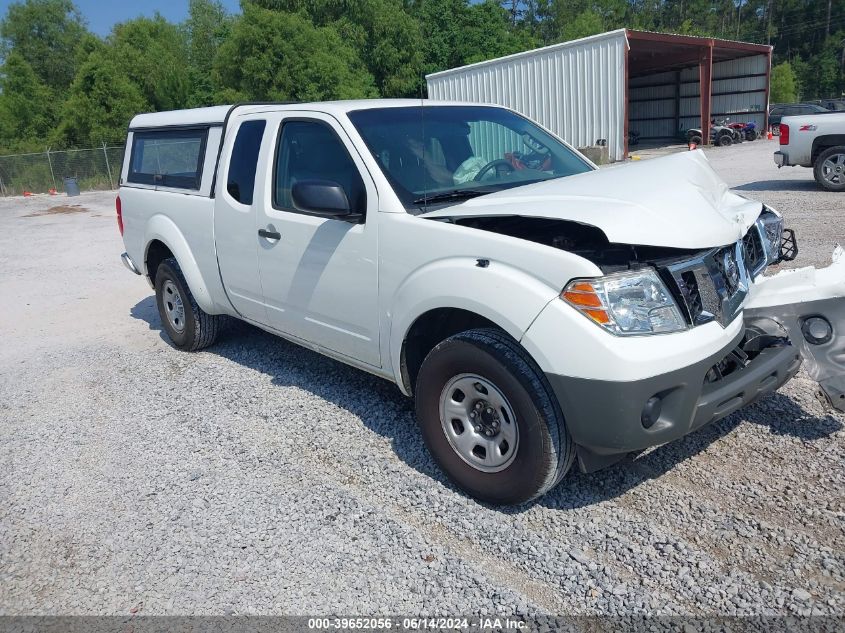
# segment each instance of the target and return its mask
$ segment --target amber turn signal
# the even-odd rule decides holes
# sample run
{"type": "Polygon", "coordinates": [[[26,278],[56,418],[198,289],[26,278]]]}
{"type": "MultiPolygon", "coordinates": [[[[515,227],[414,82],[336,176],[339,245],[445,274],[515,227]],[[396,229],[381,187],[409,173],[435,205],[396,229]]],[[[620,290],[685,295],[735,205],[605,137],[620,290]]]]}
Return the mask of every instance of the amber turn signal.
{"type": "Polygon", "coordinates": [[[603,307],[601,300],[591,288],[591,293],[570,290],[563,293],[563,298],[572,305],[590,308],[599,308],[603,307]]]}
{"type": "Polygon", "coordinates": [[[600,325],[605,325],[609,323],[611,319],[606,310],[602,300],[591,283],[587,282],[574,282],[567,287],[560,295],[565,301],[600,325]]]}

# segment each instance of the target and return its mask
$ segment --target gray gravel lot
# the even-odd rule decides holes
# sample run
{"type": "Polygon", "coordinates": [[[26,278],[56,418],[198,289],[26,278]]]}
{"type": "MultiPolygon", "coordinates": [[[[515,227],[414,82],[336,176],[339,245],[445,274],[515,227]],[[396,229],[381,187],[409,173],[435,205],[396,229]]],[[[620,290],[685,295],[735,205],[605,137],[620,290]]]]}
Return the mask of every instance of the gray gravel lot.
{"type": "MultiPolygon", "coordinates": [[[[389,384],[244,325],[237,325],[212,349],[191,355],[174,350],[164,339],[150,288],[120,265],[121,242],[114,222],[113,194],[94,193],[75,198],[0,199],[0,590],[0,614],[212,614],[235,613],[314,614],[601,613],[728,614],[845,613],[845,416],[831,413],[817,400],[813,384],[804,374],[758,404],[672,444],[629,457],[611,469],[592,475],[574,473],[538,503],[505,510],[483,506],[457,492],[441,475],[423,447],[408,400],[389,384]],[[58,204],[79,204],[68,212],[45,212],[58,204]]],[[[825,264],[836,240],[845,243],[845,196],[817,190],[808,169],[777,170],[771,161],[772,141],[708,151],[714,166],[737,190],[776,206],[799,235],[802,250],[795,265],[825,264]]]]}

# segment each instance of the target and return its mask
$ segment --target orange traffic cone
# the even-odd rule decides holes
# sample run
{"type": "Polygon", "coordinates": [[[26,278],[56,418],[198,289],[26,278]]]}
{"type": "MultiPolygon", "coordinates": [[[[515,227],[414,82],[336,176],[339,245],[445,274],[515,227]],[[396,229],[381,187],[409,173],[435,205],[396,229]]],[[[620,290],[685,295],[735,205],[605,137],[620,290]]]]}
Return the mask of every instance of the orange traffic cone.
{"type": "Polygon", "coordinates": [[[23,191],[23,196],[27,197],[31,197],[33,195],[32,192],[28,191],[24,190],[26,191],[23,191]]]}
{"type": "Polygon", "coordinates": [[[689,142],[689,150],[691,151],[697,149],[697,145],[695,142],[691,142],[690,144],[689,142]]]}
{"type": "Polygon", "coordinates": [[[773,140],[774,137],[772,132],[770,128],[767,133],[767,140],[773,140]]]}

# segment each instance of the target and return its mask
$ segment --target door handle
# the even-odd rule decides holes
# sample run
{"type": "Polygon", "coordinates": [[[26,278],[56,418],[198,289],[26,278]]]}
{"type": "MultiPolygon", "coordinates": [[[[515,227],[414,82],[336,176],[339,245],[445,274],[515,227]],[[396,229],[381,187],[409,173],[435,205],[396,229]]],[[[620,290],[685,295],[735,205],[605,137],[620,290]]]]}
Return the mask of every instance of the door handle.
{"type": "Polygon", "coordinates": [[[274,231],[270,231],[263,229],[258,229],[258,236],[268,239],[275,240],[281,240],[281,233],[274,231]]]}

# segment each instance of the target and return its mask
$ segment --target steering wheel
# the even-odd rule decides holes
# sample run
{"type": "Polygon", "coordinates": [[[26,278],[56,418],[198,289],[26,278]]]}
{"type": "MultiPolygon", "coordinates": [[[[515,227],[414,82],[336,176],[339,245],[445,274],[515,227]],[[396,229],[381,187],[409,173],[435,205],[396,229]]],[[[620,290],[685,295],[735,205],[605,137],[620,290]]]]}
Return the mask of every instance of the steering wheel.
{"type": "Polygon", "coordinates": [[[516,169],[509,161],[502,159],[497,159],[490,162],[480,169],[478,173],[474,176],[474,181],[481,181],[488,172],[493,169],[497,169],[500,167],[506,167],[512,174],[516,169]]]}

